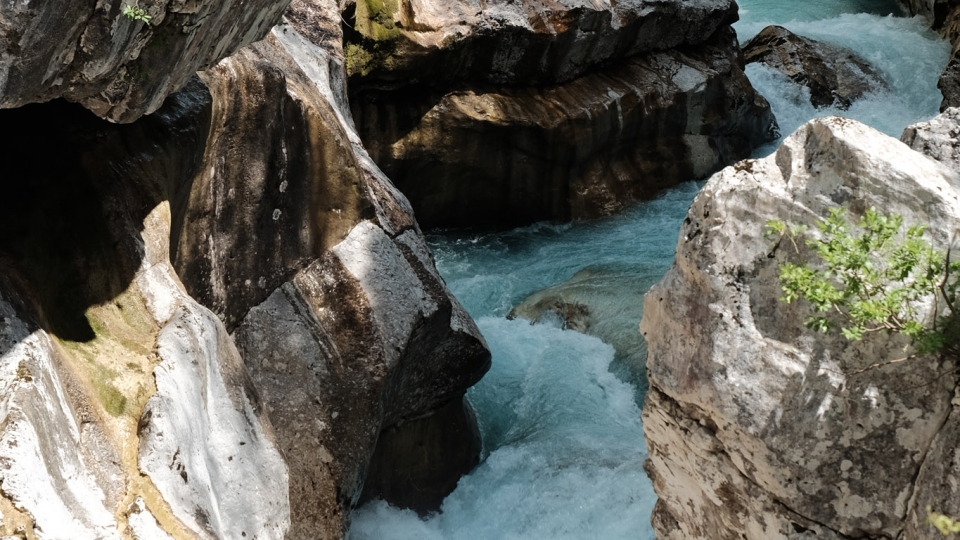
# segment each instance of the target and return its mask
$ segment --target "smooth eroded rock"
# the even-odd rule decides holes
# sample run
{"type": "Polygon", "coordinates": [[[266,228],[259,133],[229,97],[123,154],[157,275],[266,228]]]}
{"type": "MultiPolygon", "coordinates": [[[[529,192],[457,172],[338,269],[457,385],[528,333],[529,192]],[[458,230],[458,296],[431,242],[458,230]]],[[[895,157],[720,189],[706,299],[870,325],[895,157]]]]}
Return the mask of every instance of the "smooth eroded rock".
{"type": "Polygon", "coordinates": [[[726,27],[705,44],[638,55],[564,84],[551,87],[480,87],[447,92],[419,86],[395,90],[364,90],[351,98],[354,120],[374,160],[410,200],[422,226],[513,225],[547,219],[564,220],[613,214],[631,201],[646,198],[680,182],[708,175],[719,167],[743,157],[774,135],[775,122],[766,101],[755,91],[740,68],[733,31],[726,27]]]}
{"type": "Polygon", "coordinates": [[[795,82],[810,89],[810,102],[818,108],[835,106],[845,110],[856,100],[868,93],[886,88],[883,78],[866,61],[847,49],[799,36],[780,26],[768,26],[743,46],[744,63],[761,63],[779,71],[795,82]]]}
{"type": "MultiPolygon", "coordinates": [[[[650,458],[647,468],[660,499],[652,521],[661,539],[746,538],[750,539],[883,537],[934,538],[935,529],[916,526],[924,521],[926,505],[947,495],[926,481],[927,477],[956,482],[950,463],[930,449],[950,442],[956,380],[951,362],[928,356],[871,368],[904,356],[905,339],[878,333],[860,342],[849,342],[836,333],[814,334],[802,325],[810,306],[802,302],[783,304],[778,276],[781,263],[812,257],[809,249],[766,236],[766,221],[775,218],[812,227],[833,207],[845,206],[854,220],[871,207],[902,215],[906,224],[931,224],[926,237],[943,249],[960,223],[959,174],[864,125],[841,118],[814,119],[785,140],[779,151],[765,159],[744,161],[713,176],[695,200],[681,230],[674,267],[646,296],[641,327],[649,348],[648,367],[651,387],[643,413],[650,458]]],[[[943,511],[957,513],[952,501],[943,511]]]]}

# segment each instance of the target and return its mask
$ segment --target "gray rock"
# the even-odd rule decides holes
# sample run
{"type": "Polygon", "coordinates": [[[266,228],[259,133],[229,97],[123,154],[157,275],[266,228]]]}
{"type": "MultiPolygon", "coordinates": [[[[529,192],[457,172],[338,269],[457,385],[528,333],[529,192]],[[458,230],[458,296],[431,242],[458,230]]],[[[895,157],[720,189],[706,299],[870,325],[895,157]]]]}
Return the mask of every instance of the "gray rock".
{"type": "Polygon", "coordinates": [[[956,171],[960,171],[960,109],[950,108],[938,116],[926,122],[917,123],[906,128],[901,137],[901,141],[913,149],[930,157],[940,162],[956,171]]]}
{"type": "Polygon", "coordinates": [[[768,26],[743,46],[744,63],[761,63],[779,71],[795,82],[809,88],[811,103],[818,108],[835,106],[845,110],[855,101],[867,93],[884,89],[888,86],[882,77],[866,61],[847,49],[799,36],[780,26],[768,26]]]}
{"type": "MultiPolygon", "coordinates": [[[[812,120],[788,138],[772,157],[742,162],[713,176],[695,200],[682,227],[674,267],[646,296],[641,328],[649,347],[648,368],[651,387],[643,413],[650,458],[647,468],[660,499],[653,520],[660,538],[695,539],[738,537],[751,539],[881,537],[934,538],[935,529],[922,530],[926,504],[952,496],[926,478],[956,483],[951,460],[956,376],[937,376],[954,367],[933,356],[873,368],[869,367],[903,357],[905,340],[879,333],[860,342],[849,342],[836,333],[814,334],[802,326],[809,307],[800,302],[787,305],[780,300],[779,265],[805,256],[763,234],[770,218],[813,226],[832,207],[844,205],[855,219],[871,206],[902,215],[906,223],[932,224],[927,237],[942,249],[960,224],[960,174],[857,122],[839,118],[812,120]],[[942,460],[931,448],[944,448],[942,460]]],[[[944,510],[954,511],[955,498],[944,510]]]]}
{"type": "Polygon", "coordinates": [[[34,0],[25,2],[6,2],[0,6],[0,108],[11,108],[61,97],[80,103],[100,116],[116,122],[130,122],[159,108],[167,96],[184,85],[197,70],[210,65],[263,36],[280,18],[290,0],[164,0],[139,4],[149,16],[149,23],[123,15],[124,8],[138,5],[124,1],[65,0],[54,2],[34,0]]]}

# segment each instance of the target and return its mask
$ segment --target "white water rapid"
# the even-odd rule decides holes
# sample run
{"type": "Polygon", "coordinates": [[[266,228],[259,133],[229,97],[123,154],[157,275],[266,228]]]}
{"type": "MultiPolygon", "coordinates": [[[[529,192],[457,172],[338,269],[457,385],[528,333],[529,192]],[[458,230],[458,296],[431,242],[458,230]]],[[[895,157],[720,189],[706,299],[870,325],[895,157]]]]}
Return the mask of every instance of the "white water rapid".
{"type": "MultiPolygon", "coordinates": [[[[493,352],[493,369],[468,395],[477,412],[484,439],[484,460],[445,501],[441,512],[424,520],[378,501],[354,511],[349,540],[653,539],[649,518],[656,498],[642,467],[646,454],[640,419],[645,351],[637,330],[644,292],[665,273],[672,261],[679,227],[700,184],[689,182],[610,219],[564,225],[540,224],[503,233],[450,232],[429,237],[440,269],[452,290],[476,319],[493,352]],[[547,324],[531,325],[523,320],[506,321],[506,313],[532,293],[561,283],[576,275],[576,294],[593,296],[604,303],[604,320],[593,331],[612,344],[547,324]]],[[[756,87],[771,103],[784,135],[816,116],[843,113],[897,137],[907,124],[935,116],[940,100],[935,81],[947,58],[950,46],[929,30],[925,20],[905,18],[893,0],[741,0],[741,20],[736,26],[743,43],[768,24],[780,24],[801,35],[851,48],[885,74],[891,88],[865,98],[846,111],[814,110],[800,88],[764,67],[750,66],[747,72],[756,87]]],[[[772,143],[758,152],[762,156],[777,147],[772,143]]]]}

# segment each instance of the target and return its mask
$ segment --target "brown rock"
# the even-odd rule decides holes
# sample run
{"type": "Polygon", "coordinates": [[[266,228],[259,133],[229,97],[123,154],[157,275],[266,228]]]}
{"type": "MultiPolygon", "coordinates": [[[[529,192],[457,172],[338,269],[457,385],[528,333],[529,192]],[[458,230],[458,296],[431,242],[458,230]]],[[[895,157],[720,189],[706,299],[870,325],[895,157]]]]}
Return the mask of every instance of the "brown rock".
{"type": "Polygon", "coordinates": [[[729,27],[705,44],[636,56],[556,87],[484,87],[446,92],[416,86],[394,91],[365,90],[352,96],[353,117],[374,160],[410,199],[420,223],[426,227],[486,224],[517,224],[549,219],[587,218],[614,213],[632,200],[647,198],[682,181],[705,176],[720,166],[748,155],[756,146],[772,137],[775,124],[767,102],[755,92],[740,67],[729,27]]]}
{"type": "Polygon", "coordinates": [[[352,85],[364,84],[400,86],[417,82],[439,85],[462,80],[478,83],[540,85],[561,83],[582,76],[602,62],[650,51],[701,43],[723,27],[737,20],[737,6],[732,0],[661,1],[623,0],[616,2],[594,2],[586,0],[451,0],[396,0],[372,1],[344,1],[347,65],[352,85]]]}
{"type": "Polygon", "coordinates": [[[857,99],[869,92],[885,88],[886,84],[880,75],[863,59],[846,49],[799,36],[780,26],[768,26],[743,46],[744,63],[762,63],[779,71],[795,82],[809,88],[811,103],[817,108],[834,106],[845,110],[857,99]]]}

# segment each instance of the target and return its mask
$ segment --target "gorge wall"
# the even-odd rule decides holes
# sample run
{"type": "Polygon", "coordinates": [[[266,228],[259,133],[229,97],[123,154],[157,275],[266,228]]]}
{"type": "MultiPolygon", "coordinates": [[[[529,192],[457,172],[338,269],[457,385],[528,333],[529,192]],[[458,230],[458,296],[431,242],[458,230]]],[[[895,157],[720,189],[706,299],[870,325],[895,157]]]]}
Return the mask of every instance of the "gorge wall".
{"type": "Polygon", "coordinates": [[[766,101],[755,92],[744,74],[735,34],[729,25],[737,19],[736,4],[726,0],[702,2],[520,2],[457,2],[442,9],[427,2],[384,2],[382,10],[371,14],[363,1],[345,13],[352,111],[362,138],[372,157],[410,200],[423,226],[508,225],[549,219],[564,220],[613,214],[631,200],[648,198],[664,188],[711,173],[719,167],[748,155],[756,146],[773,138],[776,125],[766,101]]]}
{"type": "MultiPolygon", "coordinates": [[[[0,533],[35,538],[335,538],[342,537],[350,508],[363,497],[379,497],[416,509],[434,508],[479,457],[479,433],[462,395],[489,367],[489,352],[475,325],[440,279],[407,202],[365,154],[348,116],[340,41],[311,41],[289,26],[279,26],[263,41],[195,77],[153,114],[126,126],[112,125],[65,101],[0,111],[3,124],[3,240],[0,244],[0,336],[0,533]]],[[[124,120],[154,107],[145,96],[119,108],[88,107],[105,118],[124,120]]],[[[222,13],[233,24],[243,25],[247,16],[272,27],[284,6],[275,2],[270,20],[248,2],[249,13],[222,13]]],[[[190,60],[176,66],[190,73],[198,66],[190,60]]],[[[337,18],[311,20],[313,31],[328,22],[337,18]]],[[[21,103],[11,89],[8,104],[21,103]]]]}
{"type": "Polygon", "coordinates": [[[474,322],[443,283],[413,213],[432,225],[583,217],[613,212],[624,204],[743,156],[774,133],[769,107],[744,77],[731,24],[737,7],[728,0],[599,3],[405,3],[371,13],[371,2],[171,0],[140,5],[74,0],[58,3],[34,1],[0,5],[0,191],[0,531],[0,535],[47,539],[341,538],[354,505],[374,497],[421,512],[432,511],[480,458],[480,434],[464,394],[490,367],[490,353],[474,322]],[[421,185],[404,184],[405,171],[425,171],[433,162],[421,185]],[[409,142],[410,156],[382,141],[409,142]],[[448,174],[460,184],[429,184],[448,174]],[[413,206],[380,167],[414,198],[413,206]]]}
{"type": "Polygon", "coordinates": [[[650,458],[646,466],[660,498],[652,519],[659,538],[722,538],[937,538],[941,534],[926,524],[926,507],[955,516],[959,511],[956,495],[956,365],[932,355],[903,361],[905,340],[879,333],[853,343],[835,333],[815,334],[802,325],[809,309],[803,302],[783,303],[778,276],[781,263],[810,258],[809,248],[800,244],[798,255],[787,240],[765,236],[766,221],[777,219],[812,227],[831,207],[846,206],[854,221],[871,207],[902,215],[906,224],[931,224],[927,237],[943,249],[960,223],[960,181],[950,149],[957,145],[955,112],[908,130],[904,138],[916,148],[944,161],[949,167],[856,122],[839,118],[815,119],[786,139],[780,149],[768,158],[741,162],[712,177],[694,202],[681,231],[674,267],[646,296],[641,329],[647,341],[650,389],[643,411],[650,458]]]}

